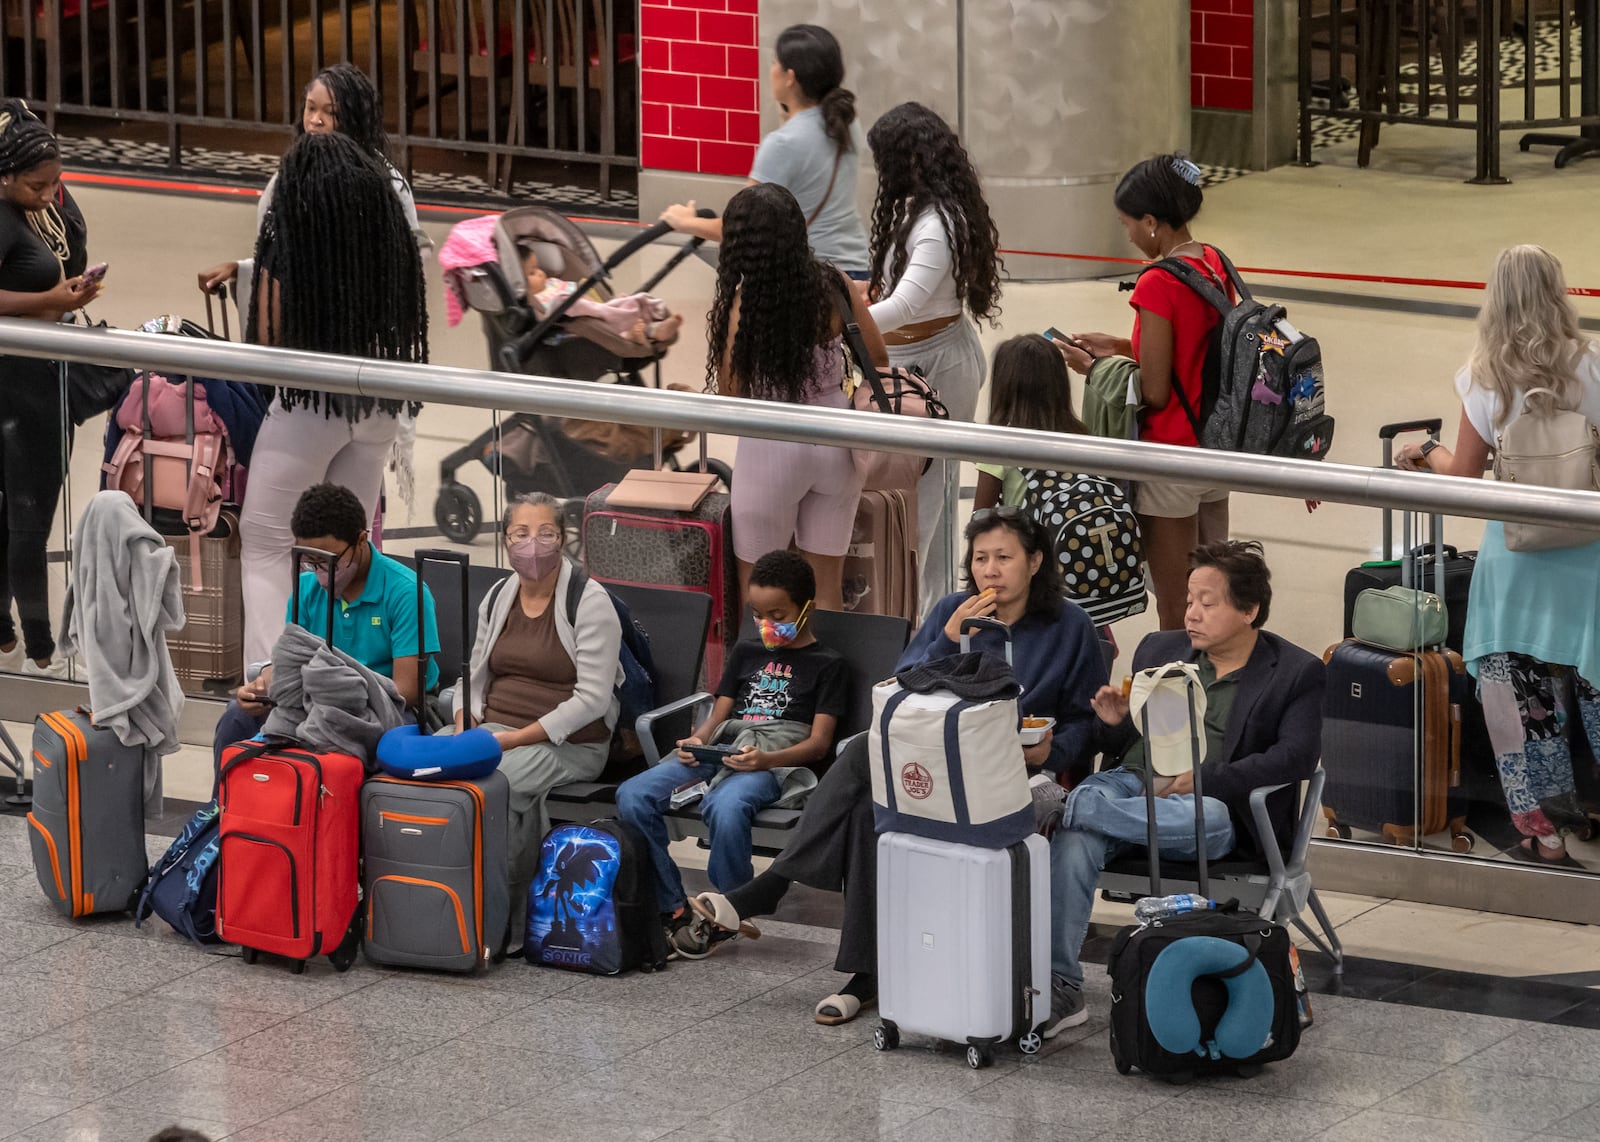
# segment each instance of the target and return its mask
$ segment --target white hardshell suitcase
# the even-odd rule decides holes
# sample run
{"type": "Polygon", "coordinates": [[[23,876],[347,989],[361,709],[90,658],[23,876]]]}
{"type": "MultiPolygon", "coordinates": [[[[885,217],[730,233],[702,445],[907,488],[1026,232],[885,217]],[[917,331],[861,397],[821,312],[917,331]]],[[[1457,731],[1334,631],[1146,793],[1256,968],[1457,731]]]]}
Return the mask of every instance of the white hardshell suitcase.
{"type": "Polygon", "coordinates": [[[1036,833],[1005,849],[978,848],[900,833],[884,833],[878,840],[878,983],[881,1023],[873,1038],[878,1050],[894,1049],[902,1031],[967,1044],[967,1061],[974,1069],[991,1065],[994,1045],[1014,1039],[1025,1053],[1037,1053],[1050,1011],[1050,924],[1049,845],[1036,833]]]}

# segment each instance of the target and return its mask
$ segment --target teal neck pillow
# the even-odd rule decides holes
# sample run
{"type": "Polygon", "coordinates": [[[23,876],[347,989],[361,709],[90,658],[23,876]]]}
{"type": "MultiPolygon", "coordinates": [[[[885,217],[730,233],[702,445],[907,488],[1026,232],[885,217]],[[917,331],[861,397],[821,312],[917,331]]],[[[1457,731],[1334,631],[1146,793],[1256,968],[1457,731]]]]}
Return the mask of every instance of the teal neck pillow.
{"type": "Polygon", "coordinates": [[[1259,1053],[1271,1038],[1275,1001],[1271,982],[1265,969],[1243,945],[1216,937],[1198,936],[1173,941],[1158,954],[1145,984],[1144,1009],[1151,1032],[1164,1050],[1175,1055],[1194,1054],[1211,1058],[1247,1059],[1259,1053]],[[1228,993],[1228,1005],[1209,1042],[1203,1040],[1203,1028],[1193,1000],[1193,986],[1199,978],[1219,976],[1228,993]]]}

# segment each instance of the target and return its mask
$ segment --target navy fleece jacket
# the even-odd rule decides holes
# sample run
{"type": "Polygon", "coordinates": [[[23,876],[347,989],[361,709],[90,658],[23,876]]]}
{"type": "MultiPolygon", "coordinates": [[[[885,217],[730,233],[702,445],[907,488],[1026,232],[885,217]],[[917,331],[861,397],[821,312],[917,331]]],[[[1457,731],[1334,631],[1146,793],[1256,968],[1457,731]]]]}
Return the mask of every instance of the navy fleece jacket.
{"type": "MultiPolygon", "coordinates": [[[[1056,718],[1046,769],[1056,773],[1068,771],[1087,757],[1096,720],[1089,703],[1108,678],[1095,628],[1087,613],[1073,602],[1063,600],[1056,616],[1029,613],[1012,626],[1013,670],[1024,691],[1018,703],[1023,715],[1056,718]]],[[[936,603],[903,653],[896,672],[959,652],[959,646],[945,637],[943,629],[956,608],[970,593],[957,591],[936,603]]],[[[1003,640],[997,631],[985,630],[974,633],[971,648],[1003,656],[1003,640]]]]}

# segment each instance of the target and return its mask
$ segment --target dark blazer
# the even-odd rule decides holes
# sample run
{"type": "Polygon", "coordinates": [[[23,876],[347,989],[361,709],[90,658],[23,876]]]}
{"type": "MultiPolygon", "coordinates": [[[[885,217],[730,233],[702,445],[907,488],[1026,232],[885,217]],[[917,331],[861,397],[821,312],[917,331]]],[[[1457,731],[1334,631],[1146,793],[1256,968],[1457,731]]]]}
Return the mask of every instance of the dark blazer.
{"type": "MultiPolygon", "coordinates": [[[[1299,791],[1294,784],[1311,778],[1320,757],[1324,672],[1323,661],[1273,633],[1263,630],[1247,663],[1238,674],[1237,688],[1220,756],[1209,756],[1200,769],[1202,794],[1226,802],[1233,818],[1238,853],[1257,856],[1264,850],[1250,820],[1249,795],[1258,787],[1290,782],[1290,787],[1270,795],[1267,804],[1279,850],[1287,851],[1293,840],[1299,791]]],[[[1148,634],[1134,651],[1133,668],[1136,672],[1175,661],[1195,661],[1198,655],[1185,631],[1171,631],[1148,634]]],[[[1108,758],[1120,758],[1137,735],[1131,718],[1116,727],[1105,727],[1101,741],[1108,758]]]]}

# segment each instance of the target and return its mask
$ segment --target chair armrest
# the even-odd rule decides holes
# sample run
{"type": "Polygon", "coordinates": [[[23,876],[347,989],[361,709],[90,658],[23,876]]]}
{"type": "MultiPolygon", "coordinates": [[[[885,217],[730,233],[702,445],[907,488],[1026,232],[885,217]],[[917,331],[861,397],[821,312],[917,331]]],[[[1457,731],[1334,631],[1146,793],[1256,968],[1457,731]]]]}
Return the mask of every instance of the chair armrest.
{"type": "Polygon", "coordinates": [[[1285,861],[1275,842],[1275,831],[1266,805],[1267,797],[1278,791],[1288,788],[1291,783],[1281,783],[1254,788],[1250,793],[1249,804],[1251,819],[1264,852],[1272,877],[1276,880],[1285,876],[1285,861]]]}
{"type": "Polygon", "coordinates": [[[1325,771],[1319,764],[1308,781],[1301,808],[1289,861],[1290,867],[1299,869],[1305,866],[1310,842],[1320,817],[1320,803],[1326,777],[1325,771]]]}
{"type": "Polygon", "coordinates": [[[648,765],[653,766],[660,764],[662,760],[661,752],[653,736],[653,728],[656,722],[664,718],[712,700],[713,694],[699,692],[639,715],[635,723],[635,730],[648,765]]]}

